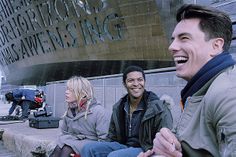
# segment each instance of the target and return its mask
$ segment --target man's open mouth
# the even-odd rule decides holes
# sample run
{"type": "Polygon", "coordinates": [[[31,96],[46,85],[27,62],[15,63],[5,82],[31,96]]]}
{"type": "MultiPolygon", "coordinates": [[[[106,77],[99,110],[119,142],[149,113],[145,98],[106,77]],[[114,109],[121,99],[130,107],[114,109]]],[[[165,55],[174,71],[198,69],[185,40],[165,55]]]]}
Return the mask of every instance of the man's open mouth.
{"type": "Polygon", "coordinates": [[[188,58],[186,57],[180,56],[182,57],[174,57],[174,59],[175,63],[179,64],[183,64],[187,62],[188,60],[188,58]]]}

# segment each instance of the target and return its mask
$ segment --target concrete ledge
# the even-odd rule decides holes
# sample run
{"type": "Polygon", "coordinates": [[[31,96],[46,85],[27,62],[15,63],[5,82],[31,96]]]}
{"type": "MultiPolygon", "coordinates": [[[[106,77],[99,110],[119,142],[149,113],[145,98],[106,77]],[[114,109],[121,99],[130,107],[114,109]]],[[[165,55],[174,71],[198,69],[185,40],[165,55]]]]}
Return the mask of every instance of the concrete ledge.
{"type": "Polygon", "coordinates": [[[54,148],[55,146],[55,141],[60,133],[60,128],[42,129],[38,129],[29,127],[29,123],[30,122],[26,121],[25,122],[5,125],[1,125],[0,127],[4,130],[2,137],[2,141],[3,141],[5,147],[9,150],[15,152],[17,156],[22,157],[31,157],[33,156],[31,152],[41,150],[46,152],[46,156],[48,156],[54,148]]]}

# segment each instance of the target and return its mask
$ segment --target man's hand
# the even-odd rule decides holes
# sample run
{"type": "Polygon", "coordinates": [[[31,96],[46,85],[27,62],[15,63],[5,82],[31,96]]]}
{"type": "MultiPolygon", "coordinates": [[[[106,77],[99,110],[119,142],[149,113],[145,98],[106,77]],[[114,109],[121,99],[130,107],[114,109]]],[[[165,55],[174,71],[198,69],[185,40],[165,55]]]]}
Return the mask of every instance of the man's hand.
{"type": "Polygon", "coordinates": [[[141,152],[137,157],[151,157],[152,154],[153,156],[154,152],[153,150],[149,150],[145,152],[141,152]]]}
{"type": "MultiPolygon", "coordinates": [[[[156,135],[156,136],[153,142],[154,143],[153,150],[156,153],[154,154],[162,155],[166,157],[182,157],[182,150],[180,142],[178,140],[172,132],[167,128],[162,128],[156,135]]],[[[142,156],[145,157],[147,156],[142,156]]]]}

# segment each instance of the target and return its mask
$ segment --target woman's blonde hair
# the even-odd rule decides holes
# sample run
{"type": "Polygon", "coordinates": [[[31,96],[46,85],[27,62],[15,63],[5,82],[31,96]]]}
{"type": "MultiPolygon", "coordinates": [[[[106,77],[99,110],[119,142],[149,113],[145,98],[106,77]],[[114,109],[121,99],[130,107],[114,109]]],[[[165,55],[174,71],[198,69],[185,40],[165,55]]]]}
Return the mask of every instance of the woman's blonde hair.
{"type": "Polygon", "coordinates": [[[78,102],[83,98],[86,97],[88,99],[92,99],[94,94],[93,91],[93,87],[89,81],[85,78],[80,76],[74,76],[70,78],[67,82],[67,87],[73,91],[75,95],[78,102]]]}
{"type": "Polygon", "coordinates": [[[93,86],[92,85],[86,78],[79,76],[72,76],[67,82],[67,89],[68,87],[71,91],[72,90],[76,97],[78,105],[78,110],[80,110],[81,109],[79,104],[80,104],[82,99],[84,98],[88,99],[86,101],[86,108],[85,115],[85,119],[87,119],[87,115],[89,108],[91,102],[94,98],[93,86]]]}

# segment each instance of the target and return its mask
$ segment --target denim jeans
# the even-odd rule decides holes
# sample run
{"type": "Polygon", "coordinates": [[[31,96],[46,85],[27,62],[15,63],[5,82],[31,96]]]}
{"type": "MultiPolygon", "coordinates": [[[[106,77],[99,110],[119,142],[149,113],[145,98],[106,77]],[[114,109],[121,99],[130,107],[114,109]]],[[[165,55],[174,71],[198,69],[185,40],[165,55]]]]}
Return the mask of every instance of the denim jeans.
{"type": "Polygon", "coordinates": [[[90,143],[89,143],[84,146],[80,155],[83,157],[137,157],[137,155],[143,150],[139,147],[128,147],[125,145],[121,144],[117,142],[92,142],[90,143]]]}
{"type": "Polygon", "coordinates": [[[34,109],[35,107],[34,106],[34,102],[26,100],[24,100],[21,105],[22,111],[22,118],[28,118],[29,113],[30,113],[29,109],[34,109]]]}
{"type": "Polygon", "coordinates": [[[28,118],[28,112],[30,104],[30,102],[28,101],[23,101],[21,105],[22,111],[22,118],[28,118]]]}

